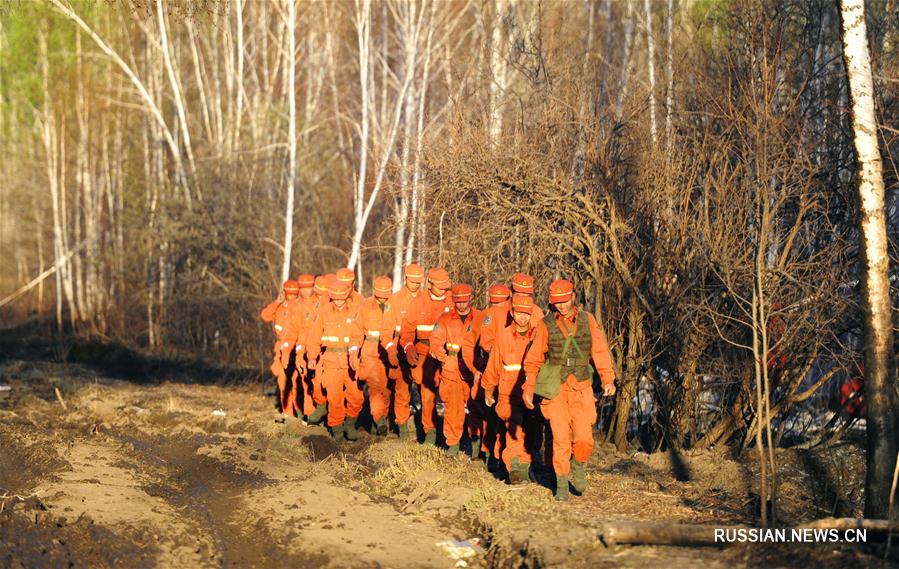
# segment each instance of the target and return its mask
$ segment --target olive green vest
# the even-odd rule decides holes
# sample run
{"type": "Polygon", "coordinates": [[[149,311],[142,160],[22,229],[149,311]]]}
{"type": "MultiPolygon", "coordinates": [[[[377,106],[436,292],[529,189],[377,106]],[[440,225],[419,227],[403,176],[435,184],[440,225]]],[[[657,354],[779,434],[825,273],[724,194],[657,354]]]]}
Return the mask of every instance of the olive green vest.
{"type": "Polygon", "coordinates": [[[589,316],[583,311],[579,311],[579,321],[566,357],[562,358],[565,342],[567,336],[554,321],[548,319],[547,325],[548,331],[548,350],[546,363],[557,365],[561,366],[560,380],[564,381],[571,373],[579,381],[592,381],[592,370],[590,369],[589,356],[592,343],[592,337],[587,319],[589,316]]]}

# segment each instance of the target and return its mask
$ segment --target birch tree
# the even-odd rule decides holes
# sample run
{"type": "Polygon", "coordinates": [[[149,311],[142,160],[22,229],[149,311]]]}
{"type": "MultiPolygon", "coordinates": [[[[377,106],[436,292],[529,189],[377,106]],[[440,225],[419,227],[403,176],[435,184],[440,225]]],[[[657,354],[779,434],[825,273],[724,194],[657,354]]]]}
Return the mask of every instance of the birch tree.
{"type": "Polygon", "coordinates": [[[287,73],[288,121],[288,168],[287,193],[285,211],[285,229],[283,246],[284,256],[281,273],[281,282],[287,280],[290,275],[292,248],[296,175],[297,144],[296,125],[296,0],[286,0],[288,35],[287,73]]]}
{"type": "MultiPolygon", "coordinates": [[[[863,265],[863,313],[865,376],[865,388],[867,407],[867,472],[865,486],[865,516],[873,518],[885,518],[890,514],[891,490],[899,445],[899,398],[893,338],[884,197],[885,193],[874,103],[873,83],[863,0],[841,0],[842,42],[850,92],[855,151],[859,169],[859,216],[863,265]]],[[[899,519],[899,509],[891,513],[899,519]]]]}

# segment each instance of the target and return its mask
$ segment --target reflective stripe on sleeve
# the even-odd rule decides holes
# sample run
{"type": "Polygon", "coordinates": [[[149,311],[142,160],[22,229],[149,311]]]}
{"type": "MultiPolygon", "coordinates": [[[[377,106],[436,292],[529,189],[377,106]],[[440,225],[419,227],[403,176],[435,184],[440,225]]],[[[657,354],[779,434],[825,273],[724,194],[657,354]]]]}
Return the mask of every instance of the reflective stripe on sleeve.
{"type": "Polygon", "coordinates": [[[431,332],[433,331],[435,326],[433,324],[431,325],[423,325],[421,324],[416,326],[417,331],[424,331],[431,332]]]}
{"type": "Polygon", "coordinates": [[[521,364],[503,364],[503,369],[506,371],[520,371],[522,368],[521,364]]]}

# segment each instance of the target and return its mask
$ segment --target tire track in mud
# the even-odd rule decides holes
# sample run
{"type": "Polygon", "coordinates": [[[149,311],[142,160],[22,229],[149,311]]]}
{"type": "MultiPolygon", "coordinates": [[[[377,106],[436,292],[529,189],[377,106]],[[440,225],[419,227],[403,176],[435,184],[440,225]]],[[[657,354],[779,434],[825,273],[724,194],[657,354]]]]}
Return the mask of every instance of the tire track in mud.
{"type": "Polygon", "coordinates": [[[133,449],[128,459],[134,460],[133,469],[154,472],[154,480],[143,487],[147,493],[165,500],[189,521],[189,525],[205,535],[210,563],[222,567],[323,567],[328,565],[330,559],[323,554],[302,552],[290,547],[290,542],[299,535],[296,529],[287,527],[283,534],[276,534],[244,503],[244,495],[270,485],[274,482],[261,473],[247,470],[236,464],[217,459],[200,452],[202,446],[219,444],[222,439],[214,435],[201,435],[166,437],[114,430],[108,435],[133,449]]]}

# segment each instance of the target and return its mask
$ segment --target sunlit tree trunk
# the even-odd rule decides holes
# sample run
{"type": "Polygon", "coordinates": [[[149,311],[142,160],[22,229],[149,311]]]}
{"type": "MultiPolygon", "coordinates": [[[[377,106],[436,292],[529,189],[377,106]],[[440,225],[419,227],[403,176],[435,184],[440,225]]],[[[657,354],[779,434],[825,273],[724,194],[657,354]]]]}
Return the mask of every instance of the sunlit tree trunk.
{"type": "Polygon", "coordinates": [[[644,13],[647,43],[648,70],[649,90],[650,116],[650,130],[653,147],[656,147],[658,140],[658,131],[656,113],[656,97],[655,93],[656,89],[655,72],[655,46],[653,34],[651,4],[651,0],[644,0],[644,13]]]}
{"type": "Polygon", "coordinates": [[[288,132],[288,172],[287,195],[285,213],[285,230],[283,246],[284,254],[281,275],[282,282],[288,279],[290,275],[293,233],[295,187],[296,179],[296,157],[297,153],[296,122],[296,0],[286,0],[287,6],[288,43],[287,70],[287,88],[289,121],[288,132]]]}
{"type": "Polygon", "coordinates": [[[492,27],[490,33],[489,66],[490,75],[489,79],[488,124],[488,134],[495,143],[501,134],[503,109],[502,98],[507,88],[507,69],[505,53],[503,45],[503,20],[508,10],[510,0],[493,0],[494,11],[492,27]]]}
{"type": "MultiPolygon", "coordinates": [[[[863,0],[841,0],[842,40],[852,106],[854,143],[859,169],[859,189],[861,240],[863,264],[863,313],[867,434],[867,472],[865,488],[865,516],[873,518],[884,518],[889,515],[891,486],[899,445],[899,399],[893,338],[884,197],[885,193],[874,103],[873,83],[863,0]]],[[[899,519],[899,511],[895,508],[892,514],[899,519]]]]}

